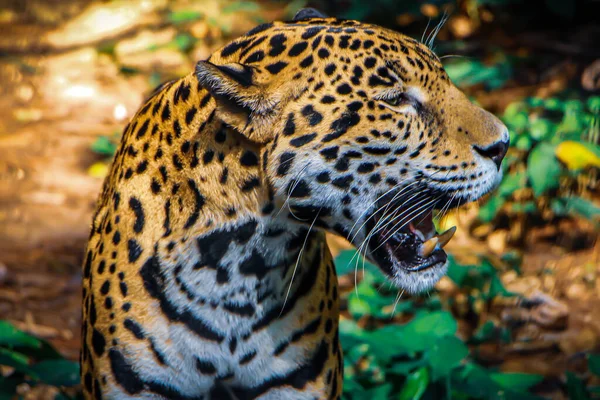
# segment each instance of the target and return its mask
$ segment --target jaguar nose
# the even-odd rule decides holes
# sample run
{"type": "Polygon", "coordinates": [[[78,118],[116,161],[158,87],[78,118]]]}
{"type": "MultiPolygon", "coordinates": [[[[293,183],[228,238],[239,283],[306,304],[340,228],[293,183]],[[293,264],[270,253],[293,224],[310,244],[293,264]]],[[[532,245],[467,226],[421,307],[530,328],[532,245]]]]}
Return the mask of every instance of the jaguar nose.
{"type": "Polygon", "coordinates": [[[486,147],[482,147],[475,145],[473,147],[476,152],[482,156],[491,159],[496,165],[499,171],[501,163],[508,150],[509,144],[508,140],[501,140],[490,145],[486,147]]]}

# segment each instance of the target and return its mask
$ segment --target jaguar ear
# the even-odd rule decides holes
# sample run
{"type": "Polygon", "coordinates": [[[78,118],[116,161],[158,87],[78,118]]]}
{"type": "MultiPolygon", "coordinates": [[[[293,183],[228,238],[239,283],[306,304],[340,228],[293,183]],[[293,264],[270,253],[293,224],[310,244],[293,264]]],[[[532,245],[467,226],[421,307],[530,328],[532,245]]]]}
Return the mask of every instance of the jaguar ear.
{"type": "Polygon", "coordinates": [[[293,19],[293,21],[298,21],[307,19],[318,18],[328,18],[326,15],[319,11],[313,8],[303,8],[296,13],[293,19]]]}
{"type": "Polygon", "coordinates": [[[196,66],[196,75],[200,85],[211,93],[217,103],[217,114],[224,122],[236,129],[254,142],[265,143],[269,141],[273,135],[269,130],[268,121],[277,103],[268,98],[265,94],[262,85],[256,83],[254,68],[238,63],[231,63],[223,65],[217,65],[207,61],[200,61],[196,66]]]}

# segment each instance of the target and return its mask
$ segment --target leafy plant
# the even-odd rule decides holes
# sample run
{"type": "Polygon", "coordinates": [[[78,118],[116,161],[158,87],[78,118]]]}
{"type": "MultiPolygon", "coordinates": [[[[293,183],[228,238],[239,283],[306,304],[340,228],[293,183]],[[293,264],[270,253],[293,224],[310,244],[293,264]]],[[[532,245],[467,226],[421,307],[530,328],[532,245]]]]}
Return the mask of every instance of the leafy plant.
{"type": "MultiPolygon", "coordinates": [[[[457,335],[457,322],[451,313],[442,309],[441,303],[434,298],[423,301],[405,300],[393,308],[396,297],[392,290],[386,289],[385,278],[374,265],[364,261],[353,251],[344,251],[336,258],[336,268],[340,274],[356,272],[361,279],[356,289],[344,296],[351,319],[340,320],[340,338],[344,354],[344,398],[353,400],[372,399],[417,399],[446,398],[469,399],[540,399],[531,393],[531,388],[542,380],[540,375],[495,372],[478,365],[471,356],[467,343],[457,335]],[[403,324],[391,323],[390,316],[399,315],[413,315],[409,322],[403,324]],[[368,323],[369,319],[378,320],[388,324],[368,323]]],[[[478,290],[486,298],[503,295],[512,295],[502,287],[492,265],[486,262],[481,266],[461,266],[451,259],[449,275],[459,286],[478,290]]],[[[483,326],[473,337],[473,344],[496,338],[496,331],[492,324],[483,326]]]]}
{"type": "MultiPolygon", "coordinates": [[[[5,372],[0,377],[0,399],[10,399],[16,394],[17,386],[22,383],[27,383],[31,386],[42,384],[60,387],[67,387],[79,385],[79,367],[78,363],[67,360],[60,355],[49,343],[19,330],[10,323],[5,321],[0,321],[0,364],[5,372]]],[[[69,398],[64,392],[61,398],[69,398]]]]}
{"type": "Polygon", "coordinates": [[[587,199],[573,194],[569,187],[579,176],[593,169],[600,168],[600,145],[598,144],[600,97],[591,97],[587,101],[531,98],[524,101],[510,104],[502,117],[510,132],[513,151],[504,163],[505,177],[496,193],[480,210],[480,219],[484,222],[491,222],[501,209],[509,206],[508,213],[533,213],[542,214],[543,209],[549,209],[552,216],[569,216],[578,215],[592,220],[600,216],[600,209],[587,199]]]}

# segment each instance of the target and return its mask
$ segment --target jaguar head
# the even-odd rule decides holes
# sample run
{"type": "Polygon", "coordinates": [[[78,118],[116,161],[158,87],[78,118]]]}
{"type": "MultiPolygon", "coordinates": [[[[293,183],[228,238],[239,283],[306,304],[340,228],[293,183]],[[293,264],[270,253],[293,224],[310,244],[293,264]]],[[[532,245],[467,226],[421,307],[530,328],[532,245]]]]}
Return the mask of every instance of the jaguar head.
{"type": "Polygon", "coordinates": [[[312,13],[306,13],[292,22],[280,22],[259,27],[227,46],[197,67],[198,80],[218,98],[221,118],[249,139],[262,147],[264,174],[273,189],[273,196],[278,206],[286,208],[285,217],[288,221],[334,232],[347,238],[369,259],[377,264],[396,285],[412,292],[427,290],[446,272],[448,258],[442,247],[452,238],[454,228],[437,234],[432,221],[434,210],[446,210],[477,199],[496,187],[501,178],[500,164],[507,150],[509,138],[507,128],[494,116],[471,102],[450,80],[437,56],[423,44],[402,34],[374,25],[328,18],[312,13]]]}

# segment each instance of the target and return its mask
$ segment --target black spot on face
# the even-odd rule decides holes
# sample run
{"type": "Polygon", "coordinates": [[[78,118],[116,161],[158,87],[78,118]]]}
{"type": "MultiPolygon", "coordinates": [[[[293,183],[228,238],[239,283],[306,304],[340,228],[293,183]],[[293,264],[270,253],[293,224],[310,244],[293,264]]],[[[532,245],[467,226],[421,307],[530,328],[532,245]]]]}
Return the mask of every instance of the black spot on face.
{"type": "Polygon", "coordinates": [[[308,46],[307,42],[299,42],[292,46],[288,53],[288,56],[295,57],[299,55],[304,51],[305,51],[308,46]]]}
{"type": "Polygon", "coordinates": [[[279,165],[277,171],[277,175],[279,176],[283,176],[287,174],[288,173],[291,166],[295,157],[295,154],[291,152],[285,152],[280,155],[279,160],[279,165]]]}
{"type": "Polygon", "coordinates": [[[197,112],[197,111],[196,107],[191,107],[186,113],[185,119],[186,125],[190,125],[192,122],[197,112]]]}
{"type": "Polygon", "coordinates": [[[357,172],[363,174],[372,172],[374,170],[375,166],[373,163],[361,163],[357,169],[357,172]]]}
{"type": "Polygon", "coordinates": [[[278,61],[278,62],[268,65],[265,67],[270,73],[274,75],[279,73],[282,70],[289,64],[283,61],[278,61]]]}
{"type": "Polygon", "coordinates": [[[346,175],[341,177],[335,178],[332,182],[333,185],[339,188],[347,190],[352,182],[353,182],[353,178],[352,175],[346,175]]]}
{"type": "Polygon", "coordinates": [[[327,161],[333,160],[337,158],[338,157],[339,147],[337,146],[333,146],[321,150],[320,153],[327,161]]]}
{"type": "Polygon", "coordinates": [[[132,319],[128,318],[126,318],[123,323],[124,327],[128,330],[133,333],[133,334],[136,338],[141,340],[145,338],[145,334],[142,327],[136,322],[132,319]]]}
{"type": "Polygon", "coordinates": [[[314,126],[318,124],[322,121],[323,117],[320,113],[316,111],[312,105],[306,105],[302,110],[302,114],[308,121],[310,126],[314,126]]]}
{"type": "Polygon", "coordinates": [[[143,208],[141,202],[134,197],[131,197],[129,201],[129,205],[131,209],[134,213],[135,218],[133,228],[135,233],[140,233],[143,229],[145,222],[145,218],[143,208]]]}
{"type": "Polygon", "coordinates": [[[242,275],[250,276],[253,275],[260,279],[264,277],[269,270],[269,267],[264,259],[258,252],[255,248],[251,255],[247,259],[240,263],[239,270],[242,275]]]}
{"type": "Polygon", "coordinates": [[[164,104],[163,109],[161,114],[161,118],[163,122],[169,121],[171,113],[170,112],[170,107],[168,99],[164,104]]]}
{"type": "Polygon", "coordinates": [[[335,97],[328,95],[322,96],[321,103],[326,104],[331,104],[335,102],[335,97]]]}
{"type": "Polygon", "coordinates": [[[289,184],[286,192],[290,197],[295,198],[304,198],[310,196],[311,192],[310,188],[307,183],[303,180],[295,181],[297,180],[292,180],[289,184]]]}
{"type": "Polygon", "coordinates": [[[101,333],[96,329],[94,329],[92,333],[92,346],[95,353],[98,357],[102,356],[104,353],[106,344],[106,340],[103,334],[101,333]]]}
{"type": "Polygon", "coordinates": [[[318,133],[310,133],[312,134],[307,134],[293,139],[290,141],[290,145],[297,148],[301,147],[309,143],[316,138],[317,134],[318,133]]]}
{"type": "Polygon", "coordinates": [[[338,93],[342,95],[346,95],[352,92],[352,89],[350,85],[346,83],[342,83],[344,84],[339,85],[336,90],[337,92],[338,93]]]}
{"type": "Polygon", "coordinates": [[[321,48],[320,50],[319,48],[317,55],[318,53],[319,58],[324,59],[328,57],[329,57],[330,53],[327,49],[323,48],[321,48]]]}
{"type": "Polygon", "coordinates": [[[300,67],[302,68],[306,68],[312,65],[314,61],[313,56],[311,55],[309,55],[300,62],[300,67]]]}
{"type": "Polygon", "coordinates": [[[241,188],[242,192],[247,192],[251,191],[255,188],[260,186],[260,182],[259,178],[255,176],[248,177],[242,184],[240,188],[241,188]]]}
{"type": "Polygon", "coordinates": [[[302,35],[302,39],[309,39],[315,36],[321,31],[326,28],[320,26],[313,26],[315,27],[310,27],[305,30],[302,35]]]}
{"type": "Polygon", "coordinates": [[[330,181],[330,174],[326,171],[322,172],[317,175],[317,181],[320,183],[326,183],[330,181]]]}
{"type": "Polygon", "coordinates": [[[391,152],[391,148],[387,147],[386,147],[365,146],[364,148],[363,146],[363,151],[368,154],[374,155],[378,156],[385,155],[391,152]]]}
{"type": "Polygon", "coordinates": [[[273,36],[272,36],[269,43],[271,47],[270,51],[269,52],[269,56],[274,57],[275,57],[281,54],[286,48],[285,43],[287,39],[285,35],[283,34],[277,34],[273,36]]]}
{"type": "Polygon", "coordinates": [[[138,242],[134,239],[129,239],[128,242],[128,259],[130,263],[132,263],[136,261],[140,256],[142,252],[142,249],[138,242]]]}
{"type": "Polygon", "coordinates": [[[211,375],[216,374],[217,370],[214,364],[208,360],[204,360],[199,358],[196,361],[196,367],[199,372],[205,375],[211,375]]]}
{"type": "Polygon", "coordinates": [[[240,158],[240,162],[242,166],[247,167],[251,167],[258,166],[259,162],[258,156],[253,152],[248,150],[244,152],[240,158]]]}
{"type": "Polygon", "coordinates": [[[294,134],[296,129],[294,118],[294,114],[293,113],[289,113],[284,128],[283,133],[285,136],[289,136],[294,134]]]}

